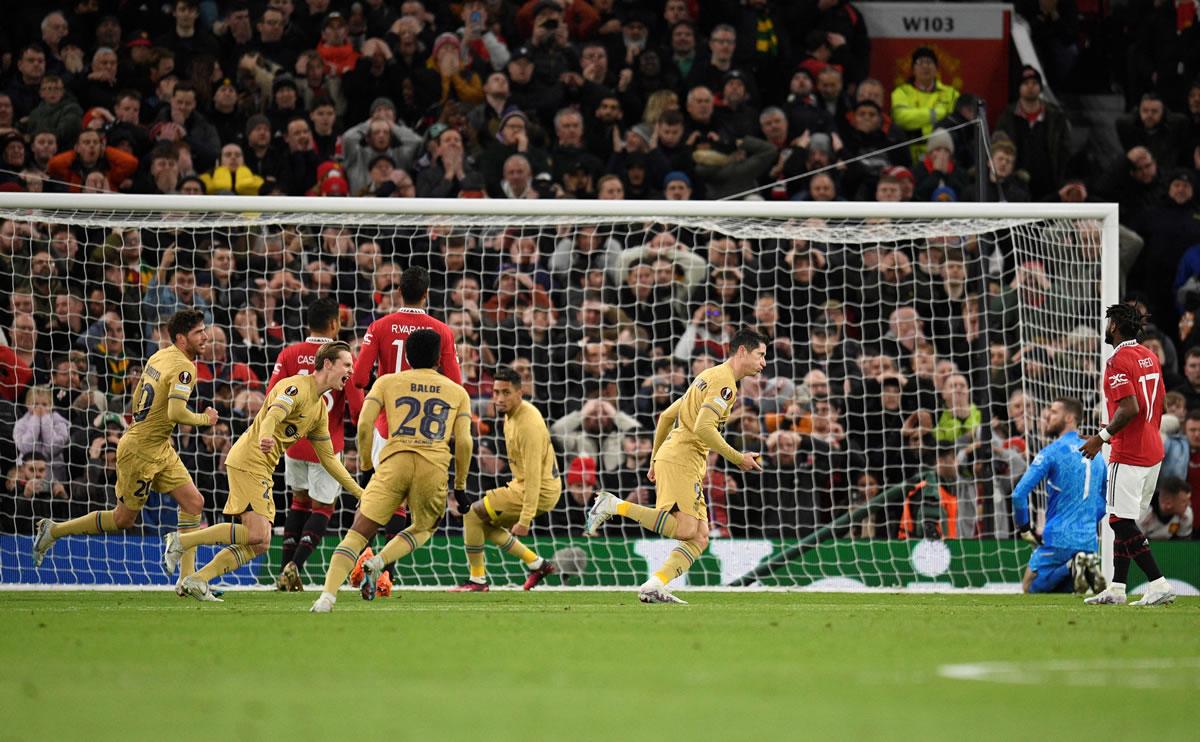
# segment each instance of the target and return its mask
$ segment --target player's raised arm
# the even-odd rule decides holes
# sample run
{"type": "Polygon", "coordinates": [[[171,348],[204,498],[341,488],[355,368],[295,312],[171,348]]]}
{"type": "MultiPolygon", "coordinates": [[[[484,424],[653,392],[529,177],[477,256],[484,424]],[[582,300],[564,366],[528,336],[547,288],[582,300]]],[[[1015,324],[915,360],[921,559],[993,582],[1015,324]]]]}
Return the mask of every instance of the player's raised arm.
{"type": "Polygon", "coordinates": [[[377,381],[370,394],[365,398],[357,421],[356,434],[357,449],[359,453],[360,468],[364,471],[369,471],[373,469],[375,464],[372,459],[372,439],[375,421],[383,409],[383,405],[379,398],[377,388],[381,382],[377,381]]]}

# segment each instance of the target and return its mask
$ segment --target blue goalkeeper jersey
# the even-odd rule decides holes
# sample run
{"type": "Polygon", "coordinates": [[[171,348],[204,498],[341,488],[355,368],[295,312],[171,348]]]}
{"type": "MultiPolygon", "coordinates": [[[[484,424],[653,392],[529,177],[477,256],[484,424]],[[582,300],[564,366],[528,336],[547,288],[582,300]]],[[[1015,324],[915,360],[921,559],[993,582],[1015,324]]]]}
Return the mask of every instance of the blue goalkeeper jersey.
{"type": "Polygon", "coordinates": [[[1097,551],[1097,525],[1105,510],[1106,466],[1101,453],[1089,462],[1079,451],[1085,440],[1075,431],[1068,431],[1040,451],[1018,483],[1012,494],[1014,519],[1018,527],[1029,523],[1029,496],[1033,489],[1045,479],[1047,487],[1047,510],[1043,541],[1048,546],[1090,552],[1097,551]]]}

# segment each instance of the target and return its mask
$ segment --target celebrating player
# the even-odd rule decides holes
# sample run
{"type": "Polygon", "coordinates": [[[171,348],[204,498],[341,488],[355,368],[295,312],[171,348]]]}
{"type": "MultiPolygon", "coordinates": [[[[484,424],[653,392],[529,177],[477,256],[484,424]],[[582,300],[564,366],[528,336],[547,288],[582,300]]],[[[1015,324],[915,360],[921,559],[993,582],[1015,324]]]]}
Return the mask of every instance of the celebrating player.
{"type": "MultiPolygon", "coordinates": [[[[402,305],[399,309],[371,323],[363,340],[359,356],[355,362],[354,383],[360,390],[371,386],[372,369],[377,377],[411,368],[406,364],[405,344],[412,333],[420,329],[430,329],[441,336],[441,357],[439,367],[434,367],[456,384],[461,384],[462,376],[454,344],[453,333],[446,324],[430,316],[425,309],[429,297],[430,277],[426,270],[418,266],[411,266],[402,272],[399,283],[402,305]]],[[[381,451],[389,436],[387,416],[381,414],[376,421],[376,433],[372,439],[372,460],[379,461],[381,451]]],[[[385,535],[391,539],[405,527],[404,509],[400,508],[385,526],[385,535]]],[[[356,586],[362,578],[361,565],[357,565],[351,576],[351,583],[356,586]]],[[[371,549],[367,547],[360,562],[371,556],[371,549]]],[[[390,591],[385,578],[380,585],[390,591]]]]}
{"type": "MultiPolygon", "coordinates": [[[[151,490],[169,493],[179,505],[178,527],[182,533],[192,531],[201,524],[204,500],[170,442],[176,424],[211,426],[218,421],[218,413],[210,406],[202,413],[193,413],[186,407],[196,380],[195,359],[208,347],[209,335],[202,311],[183,309],[175,313],[166,324],[172,344],[154,353],[143,370],[141,387],[134,394],[131,425],[118,442],[116,491],[118,503],[115,509],[94,512],[60,524],[44,518],[37,523],[33,552],[34,565],[38,567],[56,540],[65,536],[107,533],[132,528],[151,490]]],[[[188,575],[194,570],[194,548],[181,554],[181,574],[188,575]]]]}
{"type": "Polygon", "coordinates": [[[204,567],[180,582],[178,591],[202,601],[221,601],[212,592],[208,582],[249,562],[268,549],[275,512],[272,490],[272,477],[280,458],[289,447],[304,436],[310,441],[321,464],[345,488],[360,498],[363,492],[334,452],[330,439],[325,392],[342,390],[349,381],[353,363],[348,343],[337,341],[323,344],[316,353],[313,374],[292,376],[281,379],[270,392],[251,425],[232,447],[226,461],[230,493],[223,513],[240,517],[241,524],[223,524],[186,534],[172,533],[167,536],[164,563],[169,574],[173,573],[184,550],[202,544],[229,544],[204,567]]]}
{"type": "MultiPolygon", "coordinates": [[[[311,443],[302,438],[287,450],[285,461],[285,480],[292,493],[292,500],[284,521],[282,556],[283,567],[276,581],[277,589],[295,591],[302,590],[300,571],[308,558],[322,541],[342,486],[321,465],[311,443]]],[[[332,298],[321,298],[312,303],[308,311],[309,337],[302,342],[293,344],[281,351],[268,384],[268,393],[284,377],[313,374],[316,354],[322,344],[334,341],[340,331],[339,306],[332,298]]],[[[344,411],[348,401],[352,420],[356,423],[363,399],[362,392],[353,384],[347,384],[343,390],[326,392],[324,397],[328,412],[329,432],[334,453],[340,456],[344,448],[344,411]]]]}
{"type": "Polygon", "coordinates": [[[1108,308],[1105,315],[1108,320],[1105,341],[1116,348],[1105,367],[1103,385],[1110,423],[1090,438],[1079,448],[1087,458],[1095,457],[1105,442],[1111,442],[1107,479],[1107,511],[1114,536],[1114,566],[1112,582],[1100,594],[1084,599],[1087,604],[1125,604],[1126,584],[1131,560],[1136,561],[1150,582],[1144,596],[1133,605],[1146,606],[1169,604],[1175,600],[1175,593],[1161,572],[1137,521],[1150,503],[1164,456],[1164,448],[1159,434],[1164,396],[1162,370],[1155,354],[1135,340],[1142,329],[1142,317],[1134,306],[1116,303],[1108,308]]]}
{"type": "Polygon", "coordinates": [[[494,374],[493,403],[497,411],[505,415],[504,433],[509,463],[514,479],[506,486],[491,490],[464,514],[464,542],[469,564],[470,578],[451,592],[487,591],[489,587],[486,575],[484,548],[485,539],[509,554],[521,559],[529,570],[523,589],[530,590],[546,577],[556,571],[555,565],[523,545],[516,537],[528,535],[532,521],[536,516],[554,509],[563,490],[556,455],[544,417],[535,406],[523,400],[522,378],[510,367],[502,367],[494,374]]]}
{"type": "Polygon", "coordinates": [[[1073,590],[1081,594],[1089,589],[1097,593],[1105,587],[1097,555],[1097,525],[1105,510],[1103,495],[1106,475],[1103,457],[1099,456],[1089,461],[1080,456],[1079,447],[1084,441],[1076,430],[1083,413],[1082,403],[1072,398],[1060,398],[1051,404],[1045,418],[1044,435],[1057,438],[1038,453],[1012,493],[1014,517],[1018,535],[1036,546],[1021,583],[1026,593],[1063,592],[1073,590]],[[1048,500],[1045,530],[1040,539],[1031,527],[1028,501],[1031,492],[1044,479],[1047,483],[1048,500]]]}
{"type": "Polygon", "coordinates": [[[614,514],[637,521],[646,529],[680,541],[664,563],[639,589],[639,600],[645,603],[686,603],[666,590],[667,583],[686,572],[706,548],[708,541],[708,513],[702,485],[709,450],[714,450],[743,471],[762,470],[756,454],[736,451],[720,434],[735,402],[738,382],[743,378],[761,373],[766,363],[766,342],[762,336],[747,328],[734,334],[730,344],[731,358],[699,374],[682,397],[664,411],[658,421],[648,477],[656,485],[657,499],[653,509],[623,500],[608,492],[600,491],[587,517],[586,530],[591,536],[614,514]]]}
{"type": "Polygon", "coordinates": [[[323,591],[310,610],[321,614],[332,611],[338,589],[356,563],[360,552],[400,505],[407,504],[413,523],[363,564],[368,577],[363,583],[364,598],[373,598],[375,582],[371,577],[381,572],[386,565],[409,554],[428,541],[444,512],[451,456],[448,438],[453,425],[455,473],[454,491],[464,491],[473,450],[469,396],[463,387],[435,371],[443,340],[437,332],[421,328],[409,335],[405,351],[411,370],[385,375],[377,380],[366,397],[358,425],[357,438],[363,470],[377,469],[367,488],[352,525],[331,558],[323,591]],[[376,464],[369,445],[375,417],[381,412],[386,412],[390,434],[376,464]]]}

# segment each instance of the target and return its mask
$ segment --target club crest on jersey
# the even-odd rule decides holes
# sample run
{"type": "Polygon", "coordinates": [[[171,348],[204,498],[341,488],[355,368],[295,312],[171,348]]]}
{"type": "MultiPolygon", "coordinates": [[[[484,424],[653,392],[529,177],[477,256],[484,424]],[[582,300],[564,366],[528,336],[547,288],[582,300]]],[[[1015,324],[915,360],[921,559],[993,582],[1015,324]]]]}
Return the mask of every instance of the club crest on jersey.
{"type": "Polygon", "coordinates": [[[734,397],[734,390],[728,387],[723,387],[720,392],[721,398],[726,401],[731,401],[734,397]]]}
{"type": "Polygon", "coordinates": [[[191,373],[187,371],[183,371],[178,375],[178,379],[180,383],[186,384],[190,384],[193,378],[191,373]]]}
{"type": "Polygon", "coordinates": [[[288,424],[284,430],[285,436],[289,438],[296,437],[298,431],[297,427],[293,424],[288,424]]]}
{"type": "Polygon", "coordinates": [[[297,386],[293,385],[285,389],[285,394],[292,397],[296,397],[299,391],[297,386]]]}

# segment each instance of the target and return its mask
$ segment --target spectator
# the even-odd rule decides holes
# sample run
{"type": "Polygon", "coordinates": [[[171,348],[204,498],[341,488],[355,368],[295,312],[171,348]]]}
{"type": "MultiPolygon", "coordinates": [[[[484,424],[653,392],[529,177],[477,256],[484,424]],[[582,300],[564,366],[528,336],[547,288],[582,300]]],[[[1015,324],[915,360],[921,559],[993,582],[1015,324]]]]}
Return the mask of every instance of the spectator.
{"type": "Polygon", "coordinates": [[[441,127],[431,138],[434,146],[434,159],[430,166],[417,175],[416,192],[418,196],[440,198],[455,197],[461,188],[463,179],[467,177],[467,173],[476,174],[473,166],[467,161],[461,134],[455,129],[441,125],[434,125],[441,127]]]}
{"type": "Polygon", "coordinates": [[[620,411],[609,402],[601,399],[590,399],[579,409],[561,417],[551,425],[551,431],[565,453],[590,457],[599,461],[601,470],[606,473],[620,469],[623,457],[623,439],[625,434],[640,427],[636,419],[620,411]]]}
{"type": "MultiPolygon", "coordinates": [[[[922,46],[914,50],[911,56],[911,76],[907,82],[896,87],[892,94],[892,115],[896,125],[913,135],[930,135],[938,122],[952,112],[959,93],[952,86],[944,84],[939,78],[938,56],[931,48],[922,46]]],[[[916,143],[911,148],[913,160],[918,162],[926,152],[925,143],[916,143]]]]}
{"type": "Polygon", "coordinates": [[[316,52],[328,67],[337,75],[342,75],[355,68],[359,55],[350,41],[346,20],[337,10],[327,13],[321,24],[320,42],[316,45],[316,52]]]}
{"type": "Polygon", "coordinates": [[[1115,125],[1122,148],[1127,151],[1137,147],[1144,147],[1150,151],[1156,162],[1169,169],[1190,165],[1190,151],[1186,150],[1188,135],[1186,118],[1180,114],[1169,113],[1163,100],[1157,93],[1149,92],[1143,94],[1136,111],[1117,118],[1115,125]]]}
{"type": "Polygon", "coordinates": [[[264,184],[264,179],[255,173],[246,165],[242,149],[237,143],[230,143],[222,147],[219,162],[210,173],[206,173],[200,176],[208,194],[258,195],[264,184]]]}
{"type": "Polygon", "coordinates": [[[17,55],[16,73],[11,79],[6,93],[11,103],[14,120],[20,120],[29,115],[39,103],[41,83],[46,73],[47,63],[46,55],[40,46],[32,44],[20,50],[17,55]]]}
{"type": "Polygon", "coordinates": [[[965,190],[968,181],[962,170],[957,167],[954,158],[954,143],[948,132],[942,129],[936,129],[928,137],[926,154],[914,165],[914,174],[916,181],[914,199],[918,201],[938,200],[943,201],[958,201],[965,190]]]}
{"type": "Polygon", "coordinates": [[[57,75],[50,74],[44,76],[41,80],[39,88],[40,101],[28,115],[26,125],[30,130],[39,131],[45,130],[54,133],[57,141],[66,144],[74,142],[79,132],[83,110],[74,98],[65,94],[65,84],[62,78],[57,75]]]}
{"type": "Polygon", "coordinates": [[[50,388],[45,386],[31,386],[25,393],[25,414],[17,420],[13,429],[13,434],[19,455],[26,457],[36,454],[49,464],[50,480],[58,482],[69,482],[67,467],[68,445],[70,441],[70,422],[53,408],[53,396],[50,388]]]}
{"type": "Polygon", "coordinates": [[[1139,528],[1149,540],[1190,539],[1193,535],[1194,512],[1191,506],[1191,490],[1187,482],[1177,477],[1163,477],[1160,481],[1147,509],[1139,519],[1139,528]]]}
{"type": "Polygon", "coordinates": [[[969,182],[964,191],[963,200],[967,201],[1004,202],[1020,202],[1029,201],[1031,197],[1029,192],[1021,178],[1015,174],[1014,167],[1017,157],[1016,147],[1006,138],[993,142],[992,147],[991,169],[985,182],[985,189],[982,198],[975,182],[969,182]]]}
{"type": "Polygon", "coordinates": [[[1158,164],[1151,152],[1144,147],[1138,146],[1127,151],[1121,158],[1114,162],[1103,178],[1098,189],[1103,196],[1119,203],[1121,224],[1137,225],[1146,210],[1160,202],[1164,193],[1164,186],[1158,170],[1158,164]]]}

